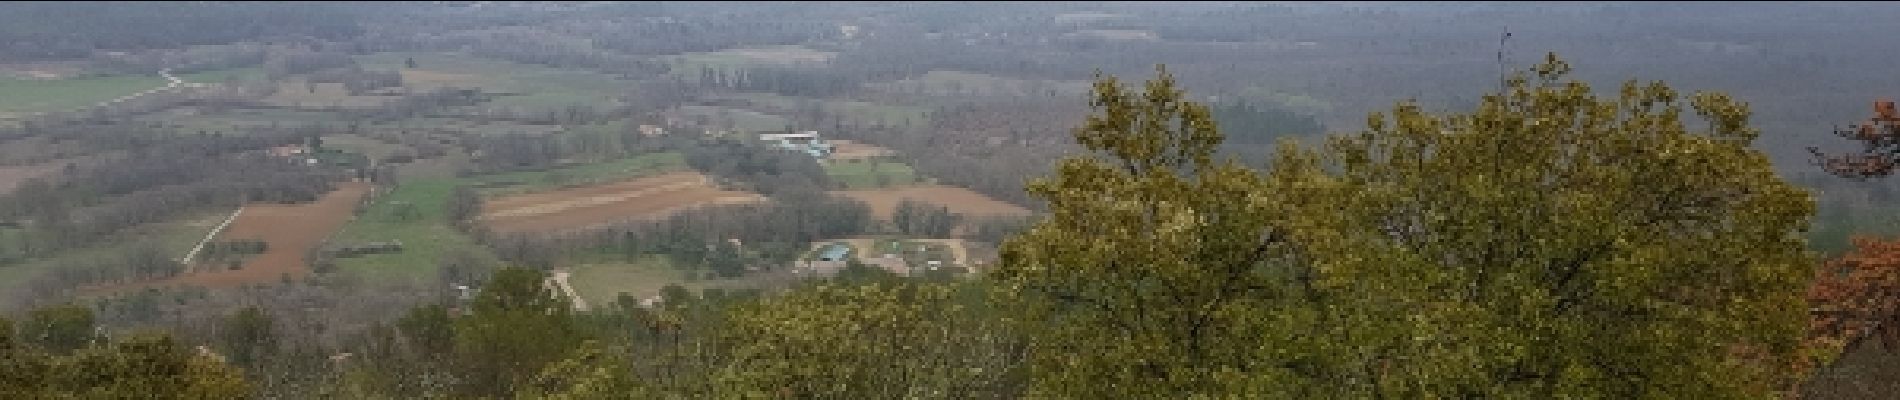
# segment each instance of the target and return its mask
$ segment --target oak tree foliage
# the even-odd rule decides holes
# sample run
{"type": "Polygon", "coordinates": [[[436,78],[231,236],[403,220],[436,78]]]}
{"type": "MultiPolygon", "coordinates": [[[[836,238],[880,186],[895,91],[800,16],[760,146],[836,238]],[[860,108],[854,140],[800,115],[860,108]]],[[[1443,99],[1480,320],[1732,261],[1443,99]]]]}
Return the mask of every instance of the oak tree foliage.
{"type": "Polygon", "coordinates": [[[1408,101],[1369,117],[1364,132],[1332,136],[1318,149],[1285,144],[1264,174],[1211,159],[1222,137],[1202,105],[1187,100],[1166,72],[1135,94],[1111,77],[1098,81],[1093,98],[1096,113],[1074,134],[1079,144],[1103,156],[1065,159],[1052,177],[1031,183],[1030,191],[1051,204],[1052,216],[1004,246],[1001,278],[1031,315],[1033,392],[1056,397],[1133,397],[1234,394],[1303,397],[1755,397],[1787,389],[1804,317],[1805,230],[1814,206],[1805,192],[1783,181],[1756,149],[1747,106],[1719,93],[1683,94],[1660,82],[1626,82],[1614,97],[1599,96],[1587,83],[1566,78],[1571,66],[1553,55],[1466,113],[1433,114],[1408,101]],[[1693,127],[1683,119],[1689,111],[1702,118],[1693,127]]]}

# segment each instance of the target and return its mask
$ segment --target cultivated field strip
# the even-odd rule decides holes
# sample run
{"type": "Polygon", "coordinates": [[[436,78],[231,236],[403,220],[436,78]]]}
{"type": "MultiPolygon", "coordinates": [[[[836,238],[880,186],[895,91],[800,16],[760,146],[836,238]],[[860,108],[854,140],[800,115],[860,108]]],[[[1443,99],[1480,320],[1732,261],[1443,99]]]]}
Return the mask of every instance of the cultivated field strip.
{"type": "Polygon", "coordinates": [[[871,209],[874,216],[883,219],[891,219],[898,204],[905,199],[947,207],[951,212],[971,216],[1021,216],[1032,215],[1031,211],[1020,206],[997,200],[965,188],[949,186],[909,186],[894,188],[834,191],[830,193],[848,197],[865,203],[871,209]]]}
{"type": "Polygon", "coordinates": [[[610,184],[530,194],[507,196],[487,202],[480,218],[488,227],[498,232],[556,232],[588,229],[611,223],[657,218],[690,208],[724,204],[747,204],[765,202],[765,197],[752,193],[722,190],[712,186],[709,180],[697,173],[671,173],[610,184]]]}
{"type": "Polygon", "coordinates": [[[658,187],[685,183],[709,188],[710,182],[702,175],[690,172],[677,172],[650,176],[642,178],[605,184],[545,192],[511,195],[484,201],[485,210],[503,211],[549,204],[557,204],[569,199],[604,196],[646,190],[658,187]]]}

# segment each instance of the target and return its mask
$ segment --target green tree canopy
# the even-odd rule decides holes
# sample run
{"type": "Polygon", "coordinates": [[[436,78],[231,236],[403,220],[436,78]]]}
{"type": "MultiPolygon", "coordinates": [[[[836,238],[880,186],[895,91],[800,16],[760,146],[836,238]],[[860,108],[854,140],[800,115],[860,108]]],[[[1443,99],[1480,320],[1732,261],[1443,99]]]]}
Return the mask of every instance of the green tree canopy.
{"type": "Polygon", "coordinates": [[[1747,106],[1719,93],[1680,94],[1663,83],[1626,83],[1616,98],[1599,98],[1587,83],[1566,79],[1570,66],[1553,55],[1529,74],[1520,73],[1472,112],[1434,115],[1409,102],[1369,117],[1366,131],[1332,137],[1316,151],[1285,143],[1265,175],[1210,159],[1221,137],[1203,106],[1185,99],[1165,71],[1141,93],[1128,93],[1111,76],[1097,83],[1093,103],[1097,111],[1075,135],[1081,144],[1108,157],[1065,159],[1053,177],[1032,183],[1030,191],[1051,203],[1052,216],[1006,245],[999,277],[1014,289],[1033,326],[1035,392],[1059,397],[1177,397],[1187,393],[1288,397],[1507,397],[1720,398],[1761,396],[1785,387],[1803,319],[1802,289],[1810,261],[1802,236],[1814,206],[1806,194],[1776,176],[1765,156],[1749,147],[1756,135],[1747,106]],[[1707,123],[1693,132],[1681,119],[1686,105],[1707,123]]]}
{"type": "Polygon", "coordinates": [[[252,367],[263,357],[267,357],[269,353],[277,349],[277,336],[274,329],[274,321],[258,307],[247,307],[225,318],[219,332],[230,361],[239,366],[252,367]]]}
{"type": "Polygon", "coordinates": [[[546,364],[566,357],[568,352],[580,346],[583,335],[573,315],[570,300],[545,282],[545,274],[539,271],[512,267],[497,271],[469,306],[469,315],[455,320],[452,338],[465,393],[476,396],[502,396],[514,393],[538,374],[546,364]]]}
{"type": "Polygon", "coordinates": [[[722,339],[733,347],[714,377],[720,388],[719,398],[945,398],[954,399],[1015,398],[1014,390],[1020,388],[1018,339],[999,321],[999,310],[988,306],[982,295],[986,287],[975,283],[926,283],[904,280],[834,281],[802,287],[783,296],[736,307],[722,339]]]}
{"type": "Polygon", "coordinates": [[[0,352],[0,394],[7,398],[31,399],[60,398],[232,399],[248,397],[252,388],[239,371],[206,354],[201,354],[163,334],[136,333],[113,342],[83,348],[68,354],[56,354],[24,349],[0,352]]]}
{"type": "Polygon", "coordinates": [[[22,339],[40,346],[44,349],[60,353],[71,352],[88,346],[96,337],[95,317],[91,309],[83,305],[67,304],[34,309],[28,313],[28,318],[20,324],[20,335],[22,339]]]}

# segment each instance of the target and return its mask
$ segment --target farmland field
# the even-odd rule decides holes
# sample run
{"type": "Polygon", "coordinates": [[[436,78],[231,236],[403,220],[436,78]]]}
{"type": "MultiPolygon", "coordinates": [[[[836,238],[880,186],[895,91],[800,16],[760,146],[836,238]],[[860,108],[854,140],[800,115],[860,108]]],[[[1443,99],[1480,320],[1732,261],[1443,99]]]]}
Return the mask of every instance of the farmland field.
{"type": "Polygon", "coordinates": [[[831,192],[861,201],[867,204],[878,218],[887,219],[891,217],[900,201],[907,198],[922,202],[946,206],[951,212],[972,216],[1031,215],[1030,211],[1022,207],[993,199],[971,190],[959,187],[947,186],[912,186],[897,188],[866,190],[848,190],[831,192]]]}
{"type": "Polygon", "coordinates": [[[632,83],[607,74],[487,59],[451,53],[389,52],[360,56],[356,59],[367,69],[401,71],[405,86],[414,91],[425,91],[443,87],[479,88],[485,91],[514,94],[497,98],[487,106],[519,107],[525,109],[555,109],[572,105],[601,105],[613,103],[632,83]],[[406,62],[411,59],[416,60],[417,68],[406,68],[406,62]]]}
{"type": "Polygon", "coordinates": [[[892,161],[859,160],[836,160],[826,163],[823,168],[834,181],[841,182],[849,189],[869,189],[909,185],[919,182],[918,175],[909,165],[892,161]]]}
{"type": "Polygon", "coordinates": [[[426,159],[419,159],[413,162],[397,166],[397,173],[398,179],[403,181],[429,179],[446,179],[453,178],[459,170],[470,164],[472,157],[465,152],[457,151],[449,151],[445,156],[426,159]]]}
{"type": "Polygon", "coordinates": [[[883,147],[841,139],[833,139],[826,141],[834,146],[834,150],[829,159],[837,161],[859,160],[869,158],[888,156],[893,155],[894,151],[883,147]]]}
{"type": "Polygon", "coordinates": [[[147,90],[166,86],[166,80],[156,76],[138,76],[122,75],[117,76],[60,79],[54,80],[17,79],[0,77],[0,118],[16,115],[23,115],[37,112],[66,111],[94,105],[101,102],[147,90]]]}
{"type": "Polygon", "coordinates": [[[708,288],[725,289],[769,289],[788,285],[796,280],[785,270],[754,272],[736,279],[690,280],[685,278],[685,273],[673,266],[662,256],[644,256],[633,260],[613,259],[586,260],[571,268],[570,284],[580,296],[597,309],[611,304],[622,292],[641,300],[656,295],[667,285],[676,284],[695,292],[708,288]]]}
{"type": "Polygon", "coordinates": [[[369,185],[361,183],[342,183],[338,188],[312,203],[288,205],[278,204],[247,204],[237,218],[223,233],[219,234],[218,240],[236,240],[255,239],[269,243],[266,252],[244,262],[240,269],[190,273],[166,281],[172,283],[182,283],[204,286],[235,286],[250,283],[273,282],[287,275],[298,277],[308,275],[310,271],[304,260],[307,251],[321,244],[329,236],[347,223],[360,199],[369,191],[369,185]]]}
{"type": "Polygon", "coordinates": [[[15,79],[37,79],[41,80],[54,79],[60,79],[81,73],[86,69],[86,63],[74,61],[61,62],[57,61],[42,61],[38,62],[10,63],[0,63],[0,79],[10,78],[15,79]]]}
{"type": "Polygon", "coordinates": [[[398,151],[408,147],[401,144],[392,144],[363,136],[342,134],[324,136],[323,145],[326,149],[336,149],[351,153],[361,154],[372,160],[381,160],[398,151]]]}
{"type": "Polygon", "coordinates": [[[357,96],[350,95],[342,83],[323,83],[307,84],[303,79],[293,79],[278,83],[277,90],[261,102],[274,106],[311,109],[321,109],[329,107],[350,108],[368,108],[378,106],[396,97],[367,95],[357,96]]]}
{"type": "Polygon", "coordinates": [[[476,244],[474,240],[449,226],[444,205],[454,189],[461,181],[450,178],[407,180],[379,198],[361,215],[336,236],[337,243],[354,243],[400,241],[404,249],[398,253],[375,254],[335,259],[340,271],[381,282],[400,281],[418,282],[434,275],[438,261],[451,251],[468,251],[483,257],[493,257],[486,249],[476,244]]]}
{"type": "Polygon", "coordinates": [[[593,225],[663,216],[671,212],[706,204],[738,204],[762,202],[764,197],[751,193],[722,190],[712,186],[707,177],[694,172],[679,172],[641,178],[612,184],[502,197],[486,201],[481,219],[496,232],[542,232],[584,229],[593,225]]]}
{"type": "Polygon", "coordinates": [[[605,162],[550,169],[543,171],[524,171],[487,175],[469,178],[472,184],[481,186],[484,195],[495,196],[517,194],[555,189],[570,186],[579,186],[601,184],[660,173],[687,169],[683,155],[675,152],[652,153],[605,162]]]}

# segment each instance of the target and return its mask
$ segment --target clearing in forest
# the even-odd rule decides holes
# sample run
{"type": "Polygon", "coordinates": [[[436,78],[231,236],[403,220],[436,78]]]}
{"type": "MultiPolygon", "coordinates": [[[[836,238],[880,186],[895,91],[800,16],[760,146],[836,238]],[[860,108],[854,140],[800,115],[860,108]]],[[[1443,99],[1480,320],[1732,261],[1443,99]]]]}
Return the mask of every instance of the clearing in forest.
{"type": "Polygon", "coordinates": [[[369,184],[351,182],[344,183],[315,202],[303,204],[254,203],[245,205],[239,216],[217,239],[226,241],[252,239],[267,242],[267,250],[243,263],[239,269],[189,273],[166,281],[168,283],[181,283],[204,286],[235,286],[250,283],[274,282],[286,275],[296,278],[308,275],[311,270],[305,262],[305,255],[348,222],[356,206],[369,189],[369,184]]]}
{"type": "Polygon", "coordinates": [[[485,201],[481,220],[495,232],[547,232],[584,229],[605,224],[662,217],[673,212],[704,205],[757,203],[765,201],[765,197],[752,193],[723,190],[713,186],[708,178],[696,172],[676,172],[607,184],[544,192],[506,196],[485,201]]]}
{"type": "Polygon", "coordinates": [[[898,204],[906,198],[921,202],[945,206],[953,213],[969,216],[1025,216],[1033,214],[1029,210],[1020,206],[997,200],[965,188],[950,186],[911,186],[894,188],[870,190],[848,190],[831,192],[866,203],[878,219],[891,219],[898,204]]]}

